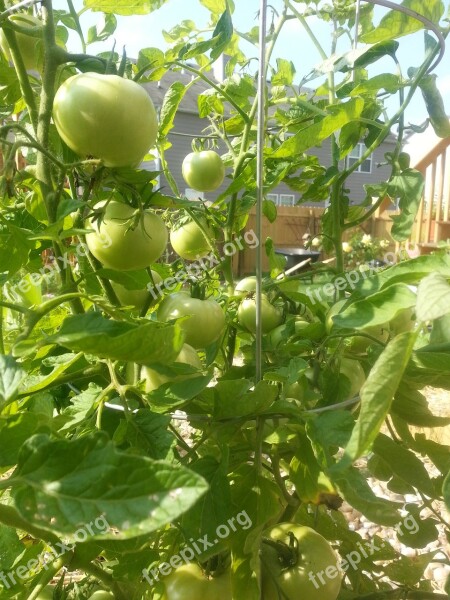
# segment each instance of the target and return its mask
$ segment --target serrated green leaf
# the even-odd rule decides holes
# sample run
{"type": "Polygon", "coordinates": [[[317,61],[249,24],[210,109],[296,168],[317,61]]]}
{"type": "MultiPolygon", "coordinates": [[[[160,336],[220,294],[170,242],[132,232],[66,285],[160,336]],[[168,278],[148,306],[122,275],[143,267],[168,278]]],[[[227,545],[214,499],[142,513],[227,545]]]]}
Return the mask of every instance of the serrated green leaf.
{"type": "Polygon", "coordinates": [[[101,517],[108,525],[94,531],[96,539],[127,539],[151,532],[171,522],[192,506],[207,491],[207,484],[201,477],[182,467],[119,451],[106,435],[99,433],[72,440],[52,440],[46,435],[34,435],[22,448],[17,469],[10,480],[14,505],[25,520],[43,529],[72,540],[77,530],[101,517]]]}
{"type": "MultiPolygon", "coordinates": [[[[407,14],[398,10],[392,10],[382,18],[378,27],[366,33],[362,36],[361,41],[368,43],[374,43],[389,40],[409,34],[424,28],[425,26],[422,22],[407,14]]],[[[438,23],[444,12],[444,3],[440,0],[427,0],[427,3],[422,0],[404,0],[400,6],[404,6],[436,23],[438,23]]]]}
{"type": "Polygon", "coordinates": [[[410,236],[417,212],[421,201],[425,183],[422,173],[414,169],[409,168],[392,177],[389,183],[387,192],[390,197],[394,198],[398,198],[400,214],[391,216],[393,223],[391,233],[392,237],[398,241],[406,240],[410,236]]]}
{"type": "Polygon", "coordinates": [[[74,315],[66,318],[58,332],[41,340],[40,345],[56,344],[66,347],[76,352],[81,352],[108,359],[126,361],[148,366],[157,363],[162,364],[172,362],[180,351],[183,343],[183,332],[178,324],[168,325],[151,321],[139,325],[122,321],[114,321],[103,317],[98,313],[86,313],[81,315],[74,315]]]}
{"type": "Polygon", "coordinates": [[[353,303],[343,311],[332,318],[333,322],[339,327],[356,329],[385,324],[394,318],[401,310],[415,306],[416,302],[416,294],[405,284],[395,284],[379,292],[353,303]]]}
{"type": "Polygon", "coordinates": [[[360,413],[341,461],[337,464],[337,468],[344,468],[363,455],[373,442],[378,434],[379,430],[389,411],[395,394],[412,353],[417,335],[407,332],[396,336],[386,347],[376,362],[360,392],[361,400],[360,413]]]}
{"type": "Polygon", "coordinates": [[[1,468],[14,466],[18,462],[19,451],[22,445],[39,430],[43,428],[50,431],[50,420],[43,415],[29,412],[24,412],[9,416],[0,417],[0,466],[1,468]]]}
{"type": "Polygon", "coordinates": [[[0,408],[14,400],[20,385],[25,375],[25,373],[16,361],[12,356],[0,355],[0,408]]]}
{"type": "Polygon", "coordinates": [[[168,0],[83,0],[84,7],[93,11],[102,11],[106,13],[112,13],[125,16],[136,15],[143,15],[148,14],[160,8],[168,0]]]}
{"type": "Polygon", "coordinates": [[[424,278],[420,283],[418,289],[416,312],[418,320],[424,322],[440,318],[450,313],[450,285],[444,275],[436,271],[424,278]]]}
{"type": "Polygon", "coordinates": [[[318,145],[335,132],[343,127],[347,123],[360,117],[364,107],[364,102],[361,97],[333,107],[332,113],[321,120],[300,130],[291,137],[284,141],[281,145],[271,156],[279,158],[293,156],[304,152],[310,148],[318,145]]]}

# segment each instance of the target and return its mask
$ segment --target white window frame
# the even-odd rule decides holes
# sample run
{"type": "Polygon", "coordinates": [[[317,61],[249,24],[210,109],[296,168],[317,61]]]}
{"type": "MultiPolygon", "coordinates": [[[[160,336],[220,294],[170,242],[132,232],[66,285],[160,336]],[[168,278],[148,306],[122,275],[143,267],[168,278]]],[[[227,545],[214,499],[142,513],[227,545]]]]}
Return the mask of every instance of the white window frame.
{"type": "MultiPolygon", "coordinates": [[[[350,163],[350,159],[354,159],[354,163],[355,162],[361,158],[366,149],[365,145],[361,141],[350,151],[347,157],[347,166],[351,166],[353,163],[350,163]]],[[[368,156],[362,164],[358,166],[358,168],[354,171],[355,173],[368,174],[372,173],[373,161],[372,156],[368,156]],[[361,168],[365,163],[369,163],[369,170],[364,170],[361,168]]]]}
{"type": "Polygon", "coordinates": [[[293,194],[279,194],[279,200],[278,205],[281,206],[294,206],[295,204],[295,195],[293,194]],[[281,199],[289,199],[290,204],[283,203],[283,200],[281,199]]]}

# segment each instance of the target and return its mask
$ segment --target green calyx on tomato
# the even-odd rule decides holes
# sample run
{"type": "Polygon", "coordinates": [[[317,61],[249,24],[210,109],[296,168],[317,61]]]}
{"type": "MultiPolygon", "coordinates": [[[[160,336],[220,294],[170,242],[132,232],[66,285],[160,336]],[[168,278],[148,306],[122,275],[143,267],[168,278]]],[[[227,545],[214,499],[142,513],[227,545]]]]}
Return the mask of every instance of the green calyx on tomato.
{"type": "Polygon", "coordinates": [[[93,229],[93,232],[86,234],[86,243],[91,253],[105,266],[120,271],[126,271],[142,269],[147,267],[160,258],[166,248],[168,240],[168,232],[163,220],[156,213],[146,210],[141,213],[129,205],[112,200],[106,205],[104,201],[97,204],[94,209],[105,208],[101,220],[88,219],[85,224],[87,229],[93,229]]]}
{"type": "MultiPolygon", "coordinates": [[[[264,334],[269,332],[280,324],[283,318],[283,314],[282,310],[270,303],[269,299],[263,294],[261,297],[261,310],[262,330],[264,334]]],[[[238,321],[242,326],[252,333],[256,333],[256,299],[252,297],[242,299],[238,309],[238,321]]]]}
{"type": "Polygon", "coordinates": [[[264,533],[261,548],[262,593],[264,600],[295,600],[302,598],[309,600],[336,600],[341,586],[341,574],[338,567],[338,558],[325,538],[311,528],[291,523],[280,523],[264,533]]]}
{"type": "Polygon", "coordinates": [[[173,250],[182,258],[189,260],[194,260],[205,257],[211,250],[209,240],[213,235],[212,231],[209,227],[205,219],[201,218],[198,225],[194,220],[182,225],[176,229],[172,229],[170,235],[170,240],[173,250]]]}
{"type": "MultiPolygon", "coordinates": [[[[16,31],[15,36],[18,47],[25,66],[26,70],[41,70],[43,65],[43,59],[42,22],[35,16],[25,13],[19,13],[7,17],[12,24],[23,28],[24,30],[38,28],[42,31],[40,36],[28,35],[26,33],[16,31]]],[[[8,43],[2,29],[0,29],[0,48],[7,59],[11,61],[11,55],[8,43]]]]}
{"type": "MultiPolygon", "coordinates": [[[[116,295],[122,306],[129,306],[138,311],[142,311],[147,304],[148,308],[155,305],[158,299],[159,292],[155,289],[154,292],[157,297],[152,296],[149,302],[149,295],[152,293],[147,289],[129,289],[123,285],[113,281],[110,282],[116,295]]],[[[153,281],[156,286],[163,281],[161,277],[156,271],[151,270],[153,281]]]]}
{"type": "Polygon", "coordinates": [[[340,375],[344,376],[349,381],[345,396],[347,400],[357,395],[365,382],[366,378],[365,373],[359,361],[344,357],[340,361],[340,375]]]}
{"type": "Polygon", "coordinates": [[[157,316],[160,321],[165,322],[183,317],[190,317],[179,323],[185,334],[185,342],[195,348],[205,348],[217,340],[223,332],[225,325],[225,314],[221,307],[215,300],[211,299],[202,300],[191,297],[187,292],[178,292],[168,296],[163,300],[158,308],[157,316]]]}
{"type": "Polygon", "coordinates": [[[74,152],[83,157],[90,156],[103,160],[106,166],[111,167],[137,166],[155,143],[158,129],[157,115],[151,99],[143,87],[133,81],[114,75],[105,75],[89,72],[73,76],[66,80],[56,92],[53,108],[53,117],[58,133],[64,141],[74,152]]]}
{"type": "Polygon", "coordinates": [[[216,190],[223,182],[225,175],[225,170],[223,162],[220,156],[214,150],[205,150],[198,152],[192,152],[185,157],[182,164],[182,175],[188,186],[193,189],[202,192],[211,192],[216,190]]]}
{"type": "MultiPolygon", "coordinates": [[[[178,382],[195,376],[195,373],[178,375],[171,377],[162,374],[155,370],[148,367],[143,367],[141,372],[142,376],[145,381],[145,390],[148,394],[165,383],[170,381],[174,382],[178,382]]],[[[202,364],[196,350],[190,345],[185,343],[182,348],[179,354],[176,358],[174,362],[189,365],[197,371],[202,370],[202,364]]]]}
{"type": "Polygon", "coordinates": [[[169,575],[163,579],[165,593],[162,600],[232,600],[231,576],[228,571],[216,577],[210,578],[206,577],[200,567],[196,564],[190,563],[181,566],[169,575]]]}

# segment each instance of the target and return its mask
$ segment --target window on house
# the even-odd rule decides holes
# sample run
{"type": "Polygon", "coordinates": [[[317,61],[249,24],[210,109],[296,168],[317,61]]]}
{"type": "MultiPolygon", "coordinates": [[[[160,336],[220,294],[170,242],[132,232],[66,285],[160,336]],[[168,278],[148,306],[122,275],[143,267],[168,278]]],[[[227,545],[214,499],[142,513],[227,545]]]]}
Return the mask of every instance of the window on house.
{"type": "MultiPolygon", "coordinates": [[[[350,152],[347,158],[347,162],[348,166],[352,166],[355,162],[359,161],[361,157],[364,153],[366,149],[365,145],[362,143],[358,143],[350,152]]],[[[355,172],[364,173],[372,173],[372,157],[369,157],[362,162],[358,167],[355,172]]]]}
{"type": "Polygon", "coordinates": [[[292,194],[280,194],[279,199],[279,205],[282,206],[293,206],[295,203],[295,196],[292,194]]]}
{"type": "Polygon", "coordinates": [[[266,198],[271,201],[278,206],[291,206],[295,205],[295,196],[292,194],[278,194],[270,193],[266,194],[266,198]]]}
{"type": "Polygon", "coordinates": [[[186,188],[185,191],[185,197],[189,200],[195,201],[199,199],[203,200],[204,198],[204,192],[200,192],[196,190],[190,188],[186,188]]]}

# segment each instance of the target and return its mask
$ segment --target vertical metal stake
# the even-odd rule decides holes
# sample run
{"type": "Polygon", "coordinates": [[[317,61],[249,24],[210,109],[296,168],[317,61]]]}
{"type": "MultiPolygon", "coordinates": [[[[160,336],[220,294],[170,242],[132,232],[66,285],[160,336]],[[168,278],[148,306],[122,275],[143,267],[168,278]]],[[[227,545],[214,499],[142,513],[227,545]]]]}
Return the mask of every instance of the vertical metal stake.
{"type": "Polygon", "coordinates": [[[256,383],[261,380],[262,373],[262,333],[261,304],[262,282],[262,259],[263,255],[262,240],[263,194],[264,172],[264,157],[266,114],[265,102],[266,94],[266,34],[267,0],[261,0],[260,5],[259,28],[259,59],[258,88],[257,97],[258,101],[257,122],[257,191],[256,214],[256,233],[259,243],[256,252],[256,375],[256,383]]]}

